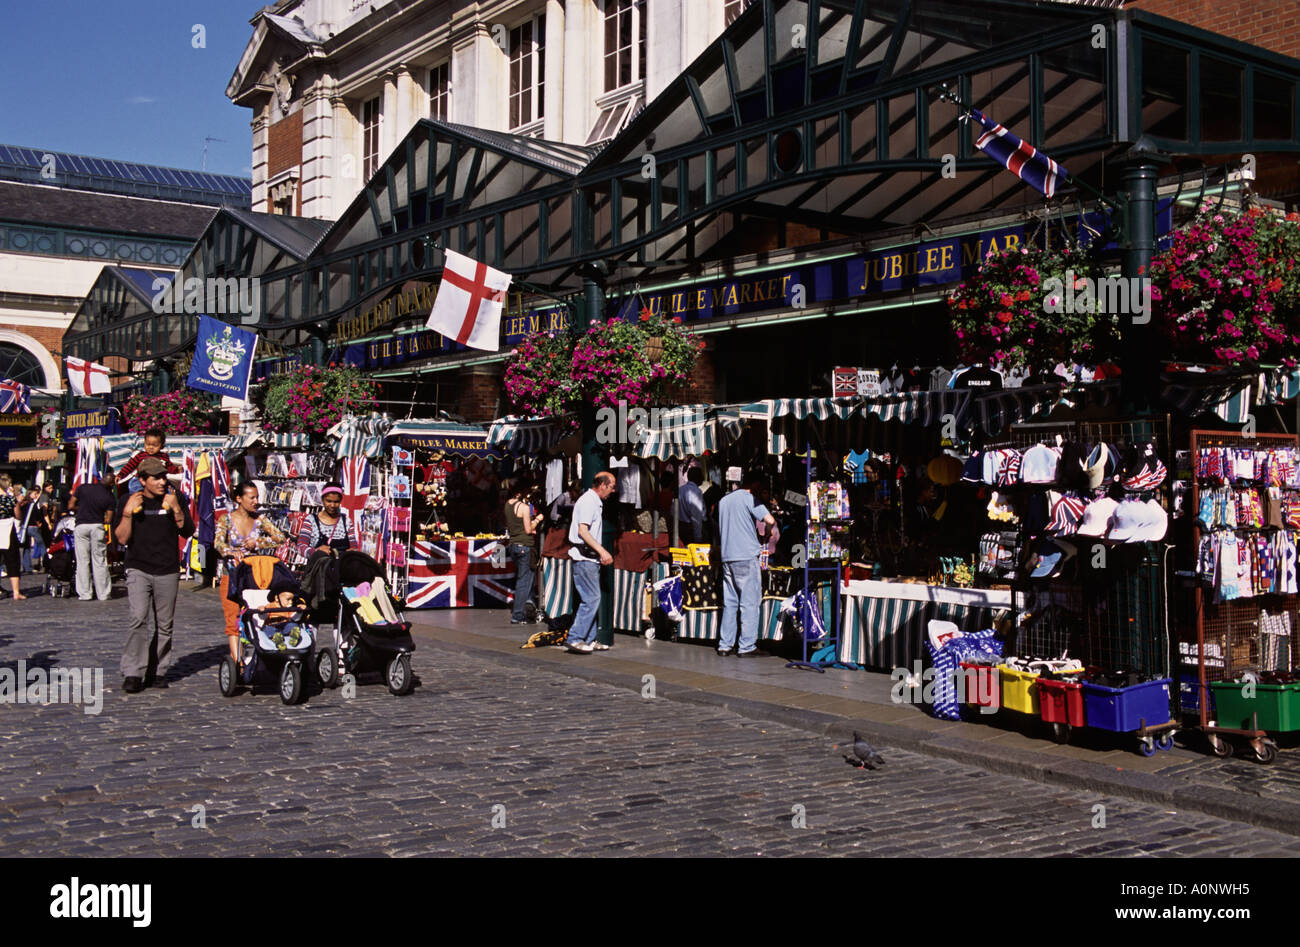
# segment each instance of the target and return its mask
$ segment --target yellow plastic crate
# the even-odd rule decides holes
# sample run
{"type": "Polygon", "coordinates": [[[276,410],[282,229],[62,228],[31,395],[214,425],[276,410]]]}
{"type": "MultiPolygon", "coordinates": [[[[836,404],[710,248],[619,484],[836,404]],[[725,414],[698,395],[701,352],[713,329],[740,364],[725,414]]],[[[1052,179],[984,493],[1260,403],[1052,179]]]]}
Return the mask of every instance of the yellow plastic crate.
{"type": "Polygon", "coordinates": [[[688,548],[691,554],[693,560],[692,564],[696,566],[706,566],[710,565],[711,544],[697,544],[689,544],[688,548]]]}
{"type": "Polygon", "coordinates": [[[1039,716],[1040,710],[1038,690],[1036,685],[1038,674],[1018,670],[1001,664],[999,670],[1002,686],[1001,702],[1003,708],[1011,711],[1039,716]]]}

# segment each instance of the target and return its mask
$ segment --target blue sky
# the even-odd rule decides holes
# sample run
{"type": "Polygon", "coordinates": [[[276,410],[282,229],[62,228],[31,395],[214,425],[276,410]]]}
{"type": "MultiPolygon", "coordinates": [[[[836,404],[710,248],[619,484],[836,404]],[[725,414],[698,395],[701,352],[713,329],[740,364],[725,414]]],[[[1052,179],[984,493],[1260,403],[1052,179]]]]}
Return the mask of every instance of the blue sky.
{"type": "Polygon", "coordinates": [[[190,169],[201,168],[205,135],[226,141],[208,143],[207,170],[249,177],[252,110],[235,106],[223,94],[253,29],[248,22],[262,4],[235,0],[3,0],[0,13],[0,143],[18,145],[190,169]],[[194,48],[196,23],[204,26],[206,48],[194,48]]]}

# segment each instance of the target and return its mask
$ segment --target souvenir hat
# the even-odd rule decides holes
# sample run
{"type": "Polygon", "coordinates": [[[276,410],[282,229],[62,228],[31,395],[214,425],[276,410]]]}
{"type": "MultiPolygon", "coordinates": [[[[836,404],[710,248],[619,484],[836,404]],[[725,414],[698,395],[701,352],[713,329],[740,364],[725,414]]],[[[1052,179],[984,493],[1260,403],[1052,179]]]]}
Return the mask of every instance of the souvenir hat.
{"type": "Polygon", "coordinates": [[[1114,513],[1109,539],[1119,542],[1138,542],[1150,516],[1146,508],[1146,503],[1133,499],[1120,502],[1114,513]]]}
{"type": "Polygon", "coordinates": [[[1143,522],[1135,541],[1159,541],[1165,537],[1168,527],[1168,515],[1156,499],[1151,499],[1143,503],[1143,522]]]}
{"type": "Polygon", "coordinates": [[[1153,448],[1149,445],[1141,459],[1122,480],[1122,484],[1127,491],[1146,491],[1155,489],[1163,483],[1167,474],[1166,468],[1156,455],[1153,448]]]}
{"type": "Polygon", "coordinates": [[[1048,526],[1048,531],[1056,535],[1068,535],[1077,532],[1085,512],[1085,502],[1080,498],[1049,492],[1051,503],[1050,518],[1048,526]]]}
{"type": "Polygon", "coordinates": [[[1026,483],[1045,484],[1055,482],[1057,465],[1059,458],[1056,452],[1047,447],[1040,444],[1031,448],[1024,453],[1021,461],[1020,476],[1021,482],[1026,483]]]}
{"type": "Polygon", "coordinates": [[[980,482],[983,478],[983,456],[982,452],[977,451],[972,453],[965,463],[962,470],[961,481],[966,482],[980,482]]]}
{"type": "Polygon", "coordinates": [[[1106,443],[1100,443],[1095,446],[1087,460],[1088,485],[1090,489],[1098,489],[1114,474],[1116,463],[1115,457],[1106,443]]]}
{"type": "Polygon", "coordinates": [[[1103,497],[1088,504],[1084,512],[1082,523],[1077,530],[1078,535],[1100,538],[1105,536],[1111,519],[1118,506],[1118,502],[1108,497],[1103,497]]]}

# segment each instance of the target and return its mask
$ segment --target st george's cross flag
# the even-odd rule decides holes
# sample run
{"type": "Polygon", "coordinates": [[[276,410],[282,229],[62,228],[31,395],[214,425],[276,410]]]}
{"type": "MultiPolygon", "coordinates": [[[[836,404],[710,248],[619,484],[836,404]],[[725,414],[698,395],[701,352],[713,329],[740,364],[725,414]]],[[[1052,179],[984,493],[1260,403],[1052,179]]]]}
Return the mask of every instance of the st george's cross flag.
{"type": "Polygon", "coordinates": [[[87,396],[110,393],[111,389],[108,366],[72,357],[65,357],[66,370],[70,388],[75,396],[87,396]]]}
{"type": "Polygon", "coordinates": [[[450,250],[446,250],[442,279],[426,326],[461,344],[482,350],[495,351],[499,350],[499,331],[504,300],[512,278],[510,274],[489,267],[485,264],[450,250]]]}
{"type": "Polygon", "coordinates": [[[985,130],[976,141],[975,146],[980,149],[1049,199],[1053,197],[1059,181],[1069,177],[1069,172],[1055,161],[976,109],[971,108],[971,114],[985,130]]]}

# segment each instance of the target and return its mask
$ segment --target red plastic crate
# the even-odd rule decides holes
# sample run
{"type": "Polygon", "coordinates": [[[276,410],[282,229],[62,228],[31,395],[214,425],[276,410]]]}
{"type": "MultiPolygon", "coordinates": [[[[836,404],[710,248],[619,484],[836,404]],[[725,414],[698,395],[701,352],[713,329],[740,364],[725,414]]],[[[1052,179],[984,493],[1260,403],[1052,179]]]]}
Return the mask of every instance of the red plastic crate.
{"type": "Polygon", "coordinates": [[[970,705],[984,707],[999,708],[1001,701],[1001,679],[996,666],[980,664],[971,664],[963,662],[959,665],[965,673],[964,680],[964,688],[959,688],[959,699],[970,705]]]}
{"type": "Polygon", "coordinates": [[[1084,698],[1081,684],[1074,681],[1058,680],[1039,677],[1038,682],[1041,717],[1044,722],[1066,724],[1072,727],[1081,727],[1086,725],[1084,698]]]}

